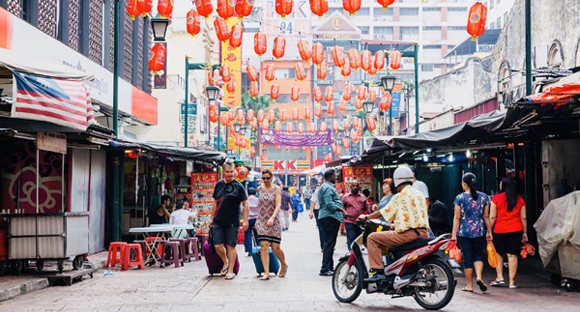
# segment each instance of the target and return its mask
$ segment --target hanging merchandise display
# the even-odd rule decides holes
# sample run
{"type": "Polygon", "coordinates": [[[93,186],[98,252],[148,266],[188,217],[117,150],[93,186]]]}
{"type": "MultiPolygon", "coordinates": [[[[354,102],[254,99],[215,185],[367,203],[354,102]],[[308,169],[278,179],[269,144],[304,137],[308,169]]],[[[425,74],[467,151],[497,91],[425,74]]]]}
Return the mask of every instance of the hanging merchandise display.
{"type": "Polygon", "coordinates": [[[292,13],[293,4],[293,0],[276,0],[275,3],[275,9],[278,14],[282,16],[280,17],[285,20],[286,16],[292,13]]]}
{"type": "Polygon", "coordinates": [[[295,103],[299,100],[300,96],[300,88],[296,85],[291,88],[291,100],[295,103]]]}
{"type": "Polygon", "coordinates": [[[287,118],[287,114],[286,109],[280,109],[279,112],[279,117],[281,122],[286,122],[287,118]]]}
{"type": "Polygon", "coordinates": [[[340,102],[338,108],[341,112],[342,113],[346,110],[347,106],[347,101],[342,98],[341,97],[340,102]]]}
{"type": "Polygon", "coordinates": [[[396,70],[398,70],[401,66],[400,62],[401,58],[401,52],[397,51],[395,51],[390,54],[390,65],[391,69],[396,70]]]}
{"type": "Polygon", "coordinates": [[[290,134],[292,134],[293,130],[293,124],[292,122],[288,122],[287,125],[287,132],[290,134]]]}
{"type": "Polygon", "coordinates": [[[226,86],[226,90],[230,93],[234,93],[236,88],[236,80],[234,75],[231,75],[231,77],[230,81],[226,86]]]}
{"type": "Polygon", "coordinates": [[[333,60],[335,66],[338,67],[342,69],[345,63],[343,48],[338,46],[334,46],[331,51],[332,56],[333,60]]]}
{"type": "Polygon", "coordinates": [[[372,59],[371,61],[372,56],[371,52],[367,50],[366,50],[361,53],[361,65],[362,69],[368,72],[372,66],[372,59]]]}
{"type": "Polygon", "coordinates": [[[249,65],[246,67],[246,71],[248,75],[248,79],[253,82],[256,82],[258,79],[258,75],[256,70],[254,66],[253,65],[249,65]]]}
{"type": "Polygon", "coordinates": [[[232,27],[230,41],[229,39],[229,43],[233,48],[237,48],[240,47],[242,43],[242,39],[244,31],[244,27],[239,24],[237,24],[232,27]]]}
{"type": "Polygon", "coordinates": [[[274,129],[278,134],[281,130],[281,122],[277,120],[276,122],[275,120],[275,124],[274,129]]]}
{"type": "Polygon", "coordinates": [[[326,86],[325,93],[325,99],[327,102],[331,102],[333,99],[334,95],[334,91],[333,87],[329,87],[331,86],[327,87],[326,86]]]}
{"type": "Polygon", "coordinates": [[[127,3],[127,12],[129,15],[131,20],[135,20],[135,16],[136,17],[140,15],[140,12],[137,6],[137,0],[129,0],[127,3]]]}
{"type": "Polygon", "coordinates": [[[325,133],[327,128],[327,126],[326,122],[322,122],[320,126],[320,131],[321,133],[325,133]]]}
{"type": "Polygon", "coordinates": [[[355,14],[361,7],[361,0],[343,0],[343,7],[345,11],[348,11],[350,16],[355,16],[355,14]]]}
{"type": "Polygon", "coordinates": [[[256,98],[259,94],[259,86],[257,81],[251,81],[250,84],[250,95],[254,98],[256,98]]]}
{"type": "Polygon", "coordinates": [[[153,73],[155,75],[160,71],[163,69],[163,65],[165,61],[166,54],[166,50],[164,46],[161,44],[157,44],[153,46],[150,56],[149,63],[149,68],[153,73]]]}
{"type": "Polygon", "coordinates": [[[223,18],[227,21],[230,17],[232,17],[234,13],[234,9],[235,1],[229,0],[217,0],[217,11],[219,16],[223,18]]]}
{"type": "Polygon", "coordinates": [[[265,79],[270,82],[274,80],[275,79],[275,75],[276,67],[274,64],[275,63],[269,63],[266,69],[265,78],[265,79]]]}
{"type": "Polygon", "coordinates": [[[157,7],[157,11],[161,16],[161,18],[167,18],[172,14],[173,8],[173,0],[159,0],[158,3],[157,7]]]}
{"type": "Polygon", "coordinates": [[[268,120],[271,124],[272,123],[276,120],[276,114],[274,110],[272,109],[271,108],[268,112],[268,120]]]}
{"type": "Polygon", "coordinates": [[[261,108],[259,111],[258,109],[257,116],[257,120],[259,123],[263,122],[263,121],[265,118],[265,114],[263,110],[261,108]]]}
{"type": "Polygon", "coordinates": [[[392,5],[395,1],[396,0],[377,0],[377,3],[382,6],[382,11],[388,11],[388,6],[392,5]]]}
{"type": "Polygon", "coordinates": [[[254,50],[256,54],[260,57],[267,52],[267,38],[266,36],[263,32],[259,31],[254,35],[254,50]]]}
{"type": "Polygon", "coordinates": [[[323,45],[319,42],[315,43],[314,43],[312,47],[312,61],[313,63],[318,65],[322,63],[324,60],[324,49],[323,45]]]}
{"type": "Polygon", "coordinates": [[[187,32],[193,36],[198,35],[201,29],[201,16],[195,9],[191,9],[187,14],[186,20],[187,24],[187,32]]]}
{"type": "Polygon", "coordinates": [[[323,18],[324,14],[326,14],[329,8],[328,0],[310,0],[310,4],[311,12],[316,15],[321,19],[323,18]]]}
{"type": "Polygon", "coordinates": [[[309,120],[310,120],[312,116],[312,112],[310,106],[311,105],[308,105],[304,107],[304,119],[309,120]]]}
{"type": "Polygon", "coordinates": [[[357,98],[361,101],[362,101],[366,98],[367,94],[367,87],[362,85],[358,87],[357,96],[357,98]]]}
{"type": "Polygon", "coordinates": [[[346,131],[347,130],[350,128],[350,123],[349,119],[344,119],[343,123],[343,127],[346,131]]]}
{"type": "Polygon", "coordinates": [[[317,75],[318,79],[322,80],[326,79],[328,67],[327,69],[327,63],[323,61],[320,65],[317,65],[317,75]]]}
{"type": "Polygon", "coordinates": [[[263,120],[263,122],[261,124],[261,128],[264,130],[268,130],[269,128],[269,124],[268,120],[263,120]]]}
{"type": "Polygon", "coordinates": [[[298,126],[298,132],[301,136],[304,132],[304,125],[303,123],[299,123],[298,126]]]}
{"type": "Polygon", "coordinates": [[[250,15],[253,9],[254,4],[256,0],[236,0],[234,8],[236,13],[240,16],[237,17],[240,19],[240,22],[243,21],[243,17],[246,17],[250,15]]]}
{"type": "Polygon", "coordinates": [[[146,17],[148,12],[149,13],[152,9],[153,5],[153,0],[137,0],[137,8],[140,13],[141,17],[146,17]]]}
{"type": "Polygon", "coordinates": [[[220,17],[216,17],[214,21],[214,25],[216,32],[217,37],[219,41],[223,41],[222,42],[227,40],[231,37],[231,33],[224,19],[220,17]]]}
{"type": "Polygon", "coordinates": [[[318,86],[317,86],[313,88],[313,93],[315,101],[319,103],[321,102],[323,97],[322,94],[321,88],[318,86]]]}
{"type": "Polygon", "coordinates": [[[360,53],[359,51],[353,48],[354,49],[349,50],[348,55],[349,60],[349,64],[351,68],[356,70],[357,72],[361,65],[361,60],[360,53]]]}
{"type": "Polygon", "coordinates": [[[279,35],[274,40],[274,46],[272,52],[273,56],[278,60],[284,56],[285,52],[285,46],[286,42],[285,38],[279,35]]]}
{"type": "Polygon", "coordinates": [[[306,73],[304,68],[302,64],[301,63],[297,63],[294,67],[295,73],[297,79],[302,82],[303,81],[306,79],[306,73]]]}
{"type": "Polygon", "coordinates": [[[381,98],[381,100],[379,104],[381,110],[385,111],[389,109],[391,104],[392,98],[390,92],[385,92],[381,98]]]}
{"type": "Polygon", "coordinates": [[[314,108],[314,113],[316,117],[320,118],[322,114],[322,106],[320,104],[316,104],[314,108]]]}
{"type": "Polygon", "coordinates": [[[470,9],[468,17],[467,30],[468,34],[472,35],[471,40],[475,41],[479,35],[480,37],[484,33],[486,24],[487,14],[487,7],[480,2],[476,2],[470,9]]]}
{"type": "Polygon", "coordinates": [[[299,111],[297,107],[294,107],[292,110],[292,119],[296,122],[299,118],[299,111]]]}
{"type": "Polygon", "coordinates": [[[271,91],[270,95],[274,102],[279,98],[279,88],[278,84],[274,83],[271,87],[271,91]]]}
{"type": "Polygon", "coordinates": [[[209,118],[212,123],[216,123],[219,119],[218,115],[219,113],[219,108],[216,106],[218,105],[211,105],[209,108],[209,118]]]}
{"type": "Polygon", "coordinates": [[[310,60],[312,56],[312,53],[309,42],[301,38],[298,43],[297,45],[300,55],[301,59],[305,61],[310,62],[310,60]]]}
{"type": "Polygon", "coordinates": [[[367,119],[367,126],[369,130],[374,131],[376,128],[376,123],[375,119],[371,116],[368,116],[367,119]]]}
{"type": "Polygon", "coordinates": [[[335,109],[335,105],[334,101],[330,101],[329,103],[328,101],[327,110],[328,114],[331,115],[334,113],[335,109]]]}
{"type": "Polygon", "coordinates": [[[207,19],[211,14],[213,12],[213,8],[212,1],[210,0],[195,0],[195,2],[196,8],[199,14],[203,16],[207,19]]]}

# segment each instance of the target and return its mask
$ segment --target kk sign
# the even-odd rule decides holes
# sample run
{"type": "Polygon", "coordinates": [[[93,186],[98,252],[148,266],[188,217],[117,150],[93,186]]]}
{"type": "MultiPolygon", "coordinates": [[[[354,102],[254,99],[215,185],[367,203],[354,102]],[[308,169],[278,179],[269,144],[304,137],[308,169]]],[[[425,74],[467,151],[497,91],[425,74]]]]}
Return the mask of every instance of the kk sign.
{"type": "Polygon", "coordinates": [[[300,171],[309,170],[310,168],[310,162],[307,160],[290,160],[286,161],[282,160],[278,161],[270,160],[265,160],[261,162],[262,169],[268,168],[278,174],[283,174],[287,168],[289,173],[294,174],[300,171]]]}

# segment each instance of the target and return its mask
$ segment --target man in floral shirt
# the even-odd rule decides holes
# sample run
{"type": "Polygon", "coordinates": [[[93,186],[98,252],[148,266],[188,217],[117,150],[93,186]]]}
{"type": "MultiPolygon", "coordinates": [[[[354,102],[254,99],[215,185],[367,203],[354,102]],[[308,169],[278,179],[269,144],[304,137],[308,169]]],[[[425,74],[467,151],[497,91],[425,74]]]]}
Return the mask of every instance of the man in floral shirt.
{"type": "Polygon", "coordinates": [[[384,278],[384,266],[381,254],[381,247],[394,247],[409,243],[420,238],[428,238],[429,225],[428,222],[428,209],[425,202],[425,198],[422,192],[413,188],[412,185],[414,177],[412,171],[407,167],[402,166],[396,169],[394,173],[394,182],[398,192],[384,208],[367,216],[361,216],[358,218],[363,220],[384,218],[387,222],[394,222],[394,226],[390,227],[395,231],[376,232],[369,235],[367,241],[368,254],[370,270],[370,275],[369,282],[374,282],[379,281],[384,278]]]}

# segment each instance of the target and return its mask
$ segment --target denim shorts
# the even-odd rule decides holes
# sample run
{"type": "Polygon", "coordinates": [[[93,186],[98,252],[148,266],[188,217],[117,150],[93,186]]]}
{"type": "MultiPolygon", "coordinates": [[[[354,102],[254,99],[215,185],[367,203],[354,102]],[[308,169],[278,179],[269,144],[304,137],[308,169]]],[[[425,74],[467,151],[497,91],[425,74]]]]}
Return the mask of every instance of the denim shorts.
{"type": "Polygon", "coordinates": [[[463,263],[465,269],[472,269],[474,262],[483,261],[483,254],[486,247],[486,238],[485,236],[473,238],[461,237],[458,236],[457,239],[460,245],[461,250],[463,254],[463,263]]]}
{"type": "Polygon", "coordinates": [[[224,244],[228,246],[235,247],[237,243],[239,231],[239,227],[237,226],[222,227],[214,223],[212,231],[213,243],[215,245],[222,245],[224,244]]]}

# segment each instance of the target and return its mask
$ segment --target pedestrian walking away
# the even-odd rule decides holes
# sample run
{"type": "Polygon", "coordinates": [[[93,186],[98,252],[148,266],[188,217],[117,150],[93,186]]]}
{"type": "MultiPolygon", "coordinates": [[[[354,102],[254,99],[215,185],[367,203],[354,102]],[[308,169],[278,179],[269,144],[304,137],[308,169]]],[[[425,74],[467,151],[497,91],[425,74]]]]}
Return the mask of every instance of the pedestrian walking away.
{"type": "Polygon", "coordinates": [[[256,220],[258,215],[258,206],[259,200],[256,196],[256,188],[248,188],[248,199],[249,209],[248,224],[249,224],[248,228],[245,232],[244,239],[244,249],[248,256],[251,256],[252,246],[252,240],[257,238],[255,227],[256,220]]]}
{"type": "Polygon", "coordinates": [[[349,251],[351,251],[351,244],[363,231],[360,227],[356,225],[356,218],[365,212],[368,214],[372,213],[372,208],[367,200],[366,196],[360,193],[360,186],[359,181],[355,180],[351,182],[350,189],[351,192],[342,197],[342,203],[343,207],[346,213],[344,221],[347,239],[347,246],[349,251]]]}
{"type": "Polygon", "coordinates": [[[320,243],[321,252],[325,251],[324,250],[324,234],[320,225],[319,220],[319,212],[320,206],[318,198],[318,196],[320,188],[317,188],[314,192],[312,198],[310,207],[310,211],[309,216],[311,220],[314,217],[316,221],[316,225],[318,230],[320,243]]]}
{"type": "Polygon", "coordinates": [[[337,191],[334,186],[336,182],[336,175],[335,171],[331,169],[326,171],[324,174],[325,182],[320,188],[318,198],[320,204],[319,219],[319,223],[322,229],[325,241],[324,244],[322,266],[319,275],[322,276],[332,276],[334,265],[333,256],[339,229],[345,214],[342,204],[337,191]]]}
{"type": "Polygon", "coordinates": [[[427,209],[423,195],[420,191],[412,188],[413,176],[412,170],[405,166],[401,166],[395,170],[393,179],[398,191],[384,208],[377,211],[367,216],[360,215],[358,218],[363,220],[384,218],[386,222],[393,223],[391,227],[392,231],[387,231],[371,233],[368,237],[367,242],[369,266],[370,267],[369,278],[364,281],[373,282],[380,282],[387,278],[384,273],[384,265],[382,257],[381,247],[386,247],[390,248],[409,243],[420,238],[427,238],[429,229],[427,214],[427,209]]]}
{"type": "Polygon", "coordinates": [[[293,212],[292,210],[292,220],[293,222],[297,222],[298,214],[298,207],[301,202],[299,193],[297,189],[296,190],[295,188],[294,193],[291,197],[292,205],[293,212]]]}
{"type": "Polygon", "coordinates": [[[313,192],[310,187],[310,185],[307,185],[304,191],[304,204],[305,210],[309,210],[310,209],[310,205],[313,193],[313,192]]]}
{"type": "Polygon", "coordinates": [[[238,237],[240,218],[239,206],[242,204],[244,208],[244,221],[242,229],[244,231],[248,230],[249,224],[248,220],[249,214],[249,205],[245,188],[240,182],[234,179],[234,163],[230,161],[226,161],[223,166],[223,171],[224,179],[218,182],[214,189],[213,197],[214,197],[212,218],[210,224],[211,229],[216,252],[222,260],[224,264],[220,274],[228,280],[234,279],[234,267],[237,257],[236,246],[238,237]],[[227,258],[224,246],[225,245],[227,249],[227,258]]]}
{"type": "Polygon", "coordinates": [[[413,182],[414,180],[412,187],[422,192],[424,196],[426,203],[427,208],[429,206],[429,202],[428,201],[430,196],[429,193],[427,185],[422,181],[418,180],[416,177],[416,167],[412,166],[409,166],[409,169],[411,169],[413,173],[413,182]]]}
{"type": "Polygon", "coordinates": [[[281,193],[281,207],[283,218],[282,231],[286,231],[289,229],[290,221],[290,215],[292,212],[292,201],[291,196],[289,192],[289,188],[285,186],[284,186],[281,193]]]}
{"type": "Polygon", "coordinates": [[[256,223],[257,236],[261,249],[261,259],[264,270],[264,274],[260,280],[270,280],[269,264],[269,250],[271,244],[272,250],[280,262],[281,265],[280,270],[279,277],[285,277],[288,267],[285,261],[285,257],[284,253],[280,247],[281,239],[281,228],[280,221],[278,217],[281,207],[281,191],[279,187],[272,184],[273,173],[267,168],[262,171],[263,184],[259,189],[259,202],[258,217],[256,223]]]}
{"type": "Polygon", "coordinates": [[[477,191],[477,179],[475,175],[471,173],[466,173],[462,179],[462,187],[464,191],[455,198],[454,205],[454,217],[452,233],[452,239],[459,243],[463,256],[464,271],[467,281],[467,286],[461,289],[462,291],[473,292],[473,271],[475,268],[476,278],[476,282],[482,291],[486,291],[487,287],[483,281],[482,276],[483,264],[483,252],[486,246],[486,236],[488,241],[492,239],[491,230],[491,226],[489,218],[489,199],[487,195],[477,191]]]}
{"type": "Polygon", "coordinates": [[[491,200],[490,215],[490,222],[493,229],[493,235],[492,239],[495,247],[498,260],[498,264],[496,268],[497,278],[490,284],[493,286],[500,286],[505,285],[503,273],[503,254],[507,253],[508,261],[509,283],[509,288],[517,288],[515,281],[518,265],[518,255],[522,244],[528,241],[527,233],[526,210],[524,199],[516,194],[516,183],[514,177],[507,177],[502,180],[500,187],[503,191],[496,195],[491,200]]]}

